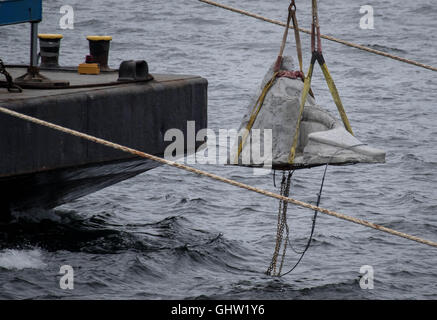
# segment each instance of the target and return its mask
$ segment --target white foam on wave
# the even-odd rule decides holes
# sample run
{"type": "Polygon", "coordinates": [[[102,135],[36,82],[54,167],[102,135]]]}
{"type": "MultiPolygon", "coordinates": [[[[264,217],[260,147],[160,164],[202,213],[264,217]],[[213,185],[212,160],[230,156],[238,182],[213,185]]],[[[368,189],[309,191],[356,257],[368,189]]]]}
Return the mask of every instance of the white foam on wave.
{"type": "Polygon", "coordinates": [[[36,269],[44,269],[47,265],[43,260],[42,252],[38,249],[22,250],[10,249],[0,250],[0,269],[2,268],[10,270],[36,269]]]}

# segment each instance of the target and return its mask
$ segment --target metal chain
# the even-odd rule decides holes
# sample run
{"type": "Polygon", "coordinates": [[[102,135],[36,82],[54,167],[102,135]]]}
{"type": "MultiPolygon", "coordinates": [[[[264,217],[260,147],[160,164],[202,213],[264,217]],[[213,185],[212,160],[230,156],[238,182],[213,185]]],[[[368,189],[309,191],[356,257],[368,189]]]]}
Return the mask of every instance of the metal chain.
{"type": "Polygon", "coordinates": [[[0,59],[0,73],[4,75],[6,79],[7,83],[7,88],[9,92],[22,92],[22,88],[19,86],[13,83],[13,81],[12,77],[6,69],[6,68],[2,59],[0,59]]]}
{"type": "MultiPolygon", "coordinates": [[[[282,219],[282,229],[284,230],[285,227],[286,234],[284,242],[283,251],[281,259],[279,270],[277,275],[280,276],[282,271],[283,266],[285,259],[287,249],[287,245],[289,241],[289,228],[287,220],[287,216],[288,202],[281,200],[283,202],[282,219]]],[[[291,178],[294,172],[295,171],[289,171],[287,177],[286,184],[283,196],[288,197],[289,195],[290,188],[291,184],[291,178]]]]}
{"type": "MultiPolygon", "coordinates": [[[[287,214],[288,202],[283,200],[279,201],[278,215],[277,228],[276,239],[276,243],[274,251],[270,265],[266,272],[267,275],[276,276],[280,276],[284,262],[287,249],[287,245],[289,241],[289,228],[287,222],[287,214]],[[281,261],[277,272],[277,261],[281,247],[283,245],[281,261]],[[285,231],[285,240],[284,237],[284,229],[285,231]]],[[[285,171],[283,171],[283,175],[281,183],[280,192],[281,196],[288,197],[291,183],[291,178],[294,171],[289,171],[287,176],[285,175],[285,171]]]]}
{"type": "MultiPolygon", "coordinates": [[[[282,207],[283,201],[281,200],[280,199],[279,204],[277,223],[276,245],[275,247],[271,262],[266,272],[266,275],[276,275],[276,268],[277,256],[278,256],[281,244],[282,241],[278,240],[281,238],[280,227],[281,229],[281,217],[282,207]]],[[[283,195],[285,183],[285,173],[283,172],[282,180],[281,181],[280,194],[283,195]]]]}

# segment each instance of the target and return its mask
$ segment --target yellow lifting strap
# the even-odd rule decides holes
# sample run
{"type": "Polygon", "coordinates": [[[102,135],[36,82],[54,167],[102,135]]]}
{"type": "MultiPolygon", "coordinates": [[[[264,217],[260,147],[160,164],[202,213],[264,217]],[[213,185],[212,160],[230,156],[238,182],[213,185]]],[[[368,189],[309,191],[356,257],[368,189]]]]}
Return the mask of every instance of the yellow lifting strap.
{"type": "Polygon", "coordinates": [[[275,72],[272,77],[267,83],[263,89],[261,94],[257,100],[254,107],[247,125],[246,124],[246,129],[243,134],[242,138],[238,146],[238,149],[235,161],[234,163],[238,164],[238,160],[241,153],[244,145],[251,129],[261,109],[264,102],[266,96],[268,92],[273,85],[276,79],[278,72],[275,72]]]}
{"type": "Polygon", "coordinates": [[[296,47],[300,70],[303,74],[303,66],[302,49],[300,37],[299,28],[297,19],[296,14],[296,9],[295,0],[292,0],[289,11],[291,14],[291,16],[293,24],[293,28],[295,36],[296,47]]]}
{"type": "MultiPolygon", "coordinates": [[[[288,32],[290,25],[291,20],[293,23],[293,27],[295,38],[297,54],[298,59],[300,68],[300,71],[303,72],[303,68],[302,49],[299,31],[298,23],[296,15],[296,9],[295,0],[291,0],[291,2],[288,9],[288,15],[286,28],[285,28],[281,45],[280,50],[278,56],[278,58],[282,58],[285,47],[286,41],[288,36],[288,32]]],[[[280,67],[280,65],[276,67],[280,67]]]]}
{"type": "Polygon", "coordinates": [[[294,136],[292,145],[289,157],[289,163],[292,164],[294,160],[295,157],[298,138],[299,137],[300,125],[304,109],[304,106],[311,87],[311,83],[314,66],[314,63],[311,63],[306,77],[304,83],[299,111],[299,113],[294,136]]]}
{"type": "Polygon", "coordinates": [[[257,100],[253,109],[249,120],[247,124],[241,140],[238,145],[238,148],[236,156],[235,163],[238,163],[238,160],[241,153],[244,145],[256,119],[263,105],[266,96],[268,92],[273,85],[278,75],[279,69],[281,65],[282,57],[286,42],[291,21],[293,21],[293,25],[295,33],[296,46],[299,63],[301,73],[303,68],[302,57],[301,43],[299,33],[297,20],[296,15],[296,11],[295,0],[291,0],[291,3],[288,9],[288,13],[287,24],[284,32],[278,57],[275,67],[273,76],[267,83],[262,90],[261,94],[257,100]]]}
{"type": "Polygon", "coordinates": [[[329,72],[326,63],[324,63],[320,65],[326,81],[334,101],[336,105],[343,122],[346,129],[348,131],[353,135],[354,135],[349,121],[345,111],[340,97],[337,89],[335,85],[334,81],[329,72]]]}
{"type": "Polygon", "coordinates": [[[294,162],[299,135],[300,128],[304,107],[308,94],[310,91],[311,82],[315,61],[317,60],[321,68],[331,94],[336,105],[346,130],[353,135],[352,129],[333,79],[329,72],[326,63],[322,54],[320,35],[320,31],[317,8],[317,0],[312,0],[312,30],[311,35],[312,57],[308,73],[305,79],[303,91],[302,91],[300,107],[292,146],[290,151],[289,160],[290,165],[294,162]],[[317,34],[317,44],[316,41],[316,32],[317,34]]]}

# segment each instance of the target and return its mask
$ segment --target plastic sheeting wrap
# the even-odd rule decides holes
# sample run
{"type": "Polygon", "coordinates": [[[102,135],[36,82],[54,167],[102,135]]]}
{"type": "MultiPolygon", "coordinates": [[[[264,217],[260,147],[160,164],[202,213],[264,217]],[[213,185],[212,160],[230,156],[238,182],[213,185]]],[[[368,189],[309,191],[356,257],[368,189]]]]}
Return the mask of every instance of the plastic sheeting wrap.
{"type": "MultiPolygon", "coordinates": [[[[256,167],[272,165],[272,169],[295,169],[316,166],[326,164],[340,165],[356,163],[385,163],[385,152],[366,145],[353,136],[344,128],[343,123],[327,111],[316,105],[315,99],[309,95],[305,105],[301,123],[295,158],[292,165],[289,159],[295,133],[299,112],[301,95],[303,88],[303,82],[299,79],[280,77],[275,82],[268,92],[246,140],[242,139],[236,141],[231,151],[230,163],[239,165],[256,167]],[[243,141],[241,152],[237,163],[238,145],[243,141]],[[261,164],[258,156],[254,157],[254,152],[264,157],[261,164]],[[271,133],[271,147],[269,143],[269,128],[271,133]],[[260,135],[262,139],[255,139],[260,135]]],[[[252,99],[243,117],[238,136],[243,136],[257,100],[266,84],[273,76],[273,64],[264,78],[258,91],[252,99]]],[[[292,57],[284,57],[282,63],[281,70],[294,70],[292,57]]]]}

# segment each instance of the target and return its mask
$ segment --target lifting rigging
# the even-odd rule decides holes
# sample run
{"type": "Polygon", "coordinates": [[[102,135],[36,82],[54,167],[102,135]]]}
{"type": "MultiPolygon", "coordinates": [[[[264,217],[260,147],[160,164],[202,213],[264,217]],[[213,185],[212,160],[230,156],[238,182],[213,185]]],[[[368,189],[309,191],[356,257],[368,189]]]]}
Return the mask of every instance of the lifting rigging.
{"type": "MultiPolygon", "coordinates": [[[[435,247],[437,247],[437,243],[416,237],[362,220],[354,218],[319,207],[328,165],[335,161],[337,154],[345,150],[349,150],[367,146],[354,139],[346,146],[338,146],[321,162],[309,164],[308,168],[317,165],[326,165],[317,199],[317,205],[312,205],[290,198],[291,179],[295,170],[304,167],[296,163],[296,159],[301,131],[308,96],[314,97],[311,88],[311,82],[316,60],[320,66],[329,89],[341,117],[345,130],[353,137],[353,132],[345,111],[337,89],[328,69],[322,53],[320,26],[318,16],[317,0],[312,0],[312,14],[311,43],[312,55],[309,69],[306,76],[303,71],[302,51],[297,18],[295,0],[291,0],[288,10],[288,17],[278,57],[273,68],[273,75],[263,88],[250,115],[250,119],[245,126],[248,132],[253,128],[270,91],[282,79],[289,79],[300,82],[300,89],[301,97],[298,104],[296,121],[292,138],[292,143],[288,153],[288,162],[286,166],[278,167],[282,171],[281,191],[280,195],[250,186],[181,164],[132,149],[76,131],[66,128],[4,108],[0,106],[1,113],[44,126],[135,155],[149,159],[226,183],[271,197],[279,199],[278,222],[275,248],[271,263],[266,273],[275,276],[285,275],[295,269],[310,246],[316,223],[317,213],[321,212],[342,219],[435,247]],[[282,273],[287,247],[292,247],[290,241],[290,229],[287,223],[287,207],[291,203],[314,210],[313,222],[308,242],[303,251],[297,252],[301,255],[296,264],[288,272],[282,273]],[[283,55],[291,21],[293,26],[300,71],[282,69],[284,60],[283,55]],[[282,256],[279,265],[277,260],[282,249],[282,256]]],[[[0,59],[0,72],[4,74],[8,80],[8,90],[21,90],[18,86],[14,86],[10,80],[3,64],[0,59]]],[[[244,148],[245,141],[248,136],[246,135],[238,146],[237,155],[237,160],[244,148]]],[[[379,158],[376,162],[382,162],[379,158]]]]}
{"type": "MultiPolygon", "coordinates": [[[[283,170],[280,192],[281,196],[288,197],[291,185],[291,180],[294,170],[315,165],[326,165],[317,202],[320,203],[322,189],[328,165],[337,153],[359,147],[369,148],[353,137],[353,132],[337,89],[323,57],[317,0],[312,0],[311,50],[312,55],[307,75],[303,73],[302,47],[300,39],[295,0],[291,0],[288,10],[288,16],[278,56],[270,73],[266,75],[267,82],[262,87],[261,93],[256,100],[255,105],[250,112],[250,116],[245,124],[244,118],[240,131],[242,139],[237,142],[236,153],[234,163],[239,164],[244,149],[250,149],[251,140],[250,136],[253,128],[274,128],[281,119],[288,119],[283,122],[281,130],[276,129],[273,133],[273,138],[280,142],[280,136],[289,136],[290,130],[295,131],[291,138],[279,148],[289,148],[287,161],[277,160],[276,153],[272,156],[273,169],[283,170]],[[305,152],[308,148],[303,141],[310,141],[313,133],[318,133],[322,131],[334,131],[332,124],[328,124],[324,130],[318,125],[314,125],[314,121],[308,121],[303,127],[305,107],[315,108],[314,100],[308,102],[308,95],[314,98],[311,88],[311,82],[316,60],[321,67],[324,77],[342,120],[345,133],[331,135],[328,148],[317,150],[318,161],[312,163],[306,160],[307,156],[305,152]],[[292,70],[284,59],[284,53],[291,21],[293,25],[297,55],[299,63],[299,71],[292,70]],[[333,147],[345,137],[350,140],[350,144],[333,147]],[[299,160],[295,162],[298,146],[301,154],[299,160]],[[300,100],[294,97],[300,95],[300,100]],[[281,103],[277,102],[282,99],[281,103]]],[[[287,221],[287,202],[280,200],[279,205],[276,235],[276,243],[271,263],[266,274],[280,277],[289,241],[289,227],[287,221]],[[281,263],[277,261],[282,247],[282,254],[281,263]]],[[[384,157],[362,160],[344,159],[335,163],[339,165],[362,162],[384,162],[385,153],[379,152],[384,157]]],[[[318,211],[315,211],[310,239],[300,258],[292,270],[296,267],[309,247],[314,231],[318,211]]],[[[318,110],[321,115],[324,111],[318,110]]]]}

